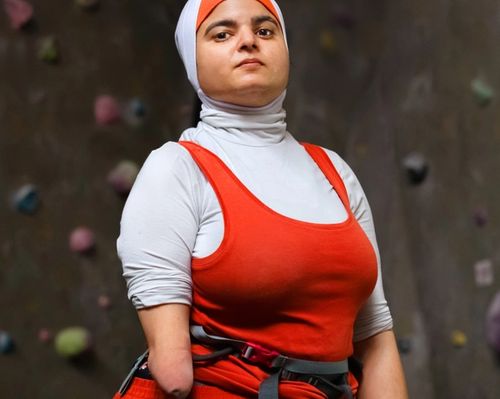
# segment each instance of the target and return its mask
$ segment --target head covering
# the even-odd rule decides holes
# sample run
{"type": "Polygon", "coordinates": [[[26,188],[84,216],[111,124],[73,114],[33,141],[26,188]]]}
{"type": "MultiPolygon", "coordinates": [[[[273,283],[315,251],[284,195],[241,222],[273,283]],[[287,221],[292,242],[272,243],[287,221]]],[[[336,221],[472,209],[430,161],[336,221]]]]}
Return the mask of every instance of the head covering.
{"type": "MultiPolygon", "coordinates": [[[[269,104],[259,107],[246,107],[215,100],[207,96],[200,87],[197,74],[196,57],[196,34],[197,30],[201,24],[208,16],[223,0],[188,0],[183,9],[179,18],[175,33],[175,39],[177,48],[186,70],[188,78],[200,99],[205,107],[222,111],[245,114],[248,113],[275,113],[280,111],[286,94],[286,90],[269,104]]],[[[278,20],[281,26],[285,40],[285,44],[287,45],[284,20],[280,9],[275,0],[256,0],[265,6],[278,20]]]]}

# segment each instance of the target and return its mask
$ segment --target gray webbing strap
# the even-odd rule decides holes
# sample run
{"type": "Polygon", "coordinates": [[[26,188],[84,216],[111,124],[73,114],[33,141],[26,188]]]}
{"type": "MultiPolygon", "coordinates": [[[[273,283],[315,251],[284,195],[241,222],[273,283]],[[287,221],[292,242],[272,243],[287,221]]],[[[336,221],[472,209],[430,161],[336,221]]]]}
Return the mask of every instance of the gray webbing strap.
{"type": "Polygon", "coordinates": [[[279,370],[272,374],[266,379],[262,381],[259,387],[258,399],[279,399],[279,384],[282,371],[283,370],[279,370]]]}
{"type": "Polygon", "coordinates": [[[319,375],[330,375],[347,373],[349,371],[348,366],[348,361],[346,360],[331,362],[311,361],[280,356],[280,357],[276,359],[276,365],[273,361],[273,367],[279,367],[291,372],[295,373],[319,375]]]}
{"type": "Polygon", "coordinates": [[[127,376],[126,376],[119,389],[120,396],[123,396],[126,392],[130,386],[131,383],[134,377],[134,375],[137,370],[147,358],[150,350],[146,350],[145,352],[136,359],[130,371],[127,376]]]}

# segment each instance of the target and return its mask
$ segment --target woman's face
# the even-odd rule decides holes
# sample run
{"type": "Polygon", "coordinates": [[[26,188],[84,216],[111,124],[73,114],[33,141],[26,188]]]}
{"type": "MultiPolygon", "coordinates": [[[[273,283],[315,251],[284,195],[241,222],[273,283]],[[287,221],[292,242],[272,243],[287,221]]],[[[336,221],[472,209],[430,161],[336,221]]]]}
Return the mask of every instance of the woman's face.
{"type": "Polygon", "coordinates": [[[257,0],[225,0],[218,5],[200,26],[197,33],[197,66],[199,83],[205,94],[214,99],[238,105],[258,107],[268,104],[282,93],[288,84],[289,66],[288,52],[278,20],[257,0]]]}

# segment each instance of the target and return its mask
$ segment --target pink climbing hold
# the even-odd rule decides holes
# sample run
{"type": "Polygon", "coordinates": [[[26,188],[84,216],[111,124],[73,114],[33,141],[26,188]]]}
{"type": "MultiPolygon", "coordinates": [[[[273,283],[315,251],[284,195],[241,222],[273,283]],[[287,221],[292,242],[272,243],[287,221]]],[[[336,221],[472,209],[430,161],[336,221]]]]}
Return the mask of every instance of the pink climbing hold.
{"type": "Polygon", "coordinates": [[[94,249],[95,245],[95,239],[94,234],[89,228],[85,227],[79,227],[74,229],[71,234],[69,239],[69,243],[70,249],[74,252],[80,253],[85,254],[83,253],[88,253],[94,249]]]}
{"type": "Polygon", "coordinates": [[[118,102],[114,97],[107,95],[102,95],[97,97],[95,102],[94,109],[96,123],[99,125],[109,125],[115,123],[121,119],[121,113],[120,106],[118,102]]]}
{"type": "Polygon", "coordinates": [[[4,0],[4,8],[10,20],[11,26],[15,29],[19,30],[30,21],[32,20],[33,16],[33,8],[31,4],[23,0],[4,0]]]}
{"type": "Polygon", "coordinates": [[[109,309],[111,306],[111,299],[106,295],[100,295],[97,302],[99,307],[105,310],[109,309]]]}
{"type": "Polygon", "coordinates": [[[49,329],[45,328],[41,328],[38,332],[38,338],[40,342],[45,343],[51,342],[53,338],[53,334],[49,329]]]}
{"type": "Polygon", "coordinates": [[[490,346],[500,355],[500,290],[495,296],[492,301],[488,309],[487,313],[486,324],[486,328],[487,340],[490,346]]]}

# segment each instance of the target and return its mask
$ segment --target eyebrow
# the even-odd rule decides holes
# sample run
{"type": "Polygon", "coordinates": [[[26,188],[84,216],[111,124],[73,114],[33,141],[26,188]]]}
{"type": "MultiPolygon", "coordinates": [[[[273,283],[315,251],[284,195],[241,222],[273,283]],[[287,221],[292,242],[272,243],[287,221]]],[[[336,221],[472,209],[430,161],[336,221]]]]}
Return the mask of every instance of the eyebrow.
{"type": "MultiPolygon", "coordinates": [[[[211,30],[217,27],[221,26],[233,28],[237,26],[237,21],[230,19],[224,19],[222,20],[216,21],[209,25],[206,30],[204,35],[206,36],[211,30]]],[[[266,21],[275,24],[279,29],[279,26],[275,19],[270,16],[266,15],[262,15],[260,16],[256,16],[252,18],[252,25],[258,25],[266,21]]]]}

